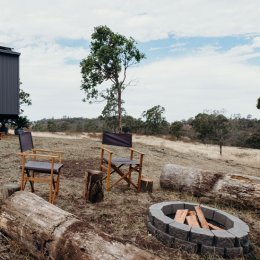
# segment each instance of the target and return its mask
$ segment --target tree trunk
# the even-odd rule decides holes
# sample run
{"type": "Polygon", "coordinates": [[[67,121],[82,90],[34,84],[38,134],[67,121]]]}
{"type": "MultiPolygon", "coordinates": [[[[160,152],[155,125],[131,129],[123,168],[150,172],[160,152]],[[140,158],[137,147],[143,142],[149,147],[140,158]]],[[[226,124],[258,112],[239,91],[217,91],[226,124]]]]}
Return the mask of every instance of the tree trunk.
{"type": "Polygon", "coordinates": [[[100,233],[100,235],[96,234],[93,228],[85,225],[73,215],[51,204],[34,194],[23,191],[19,191],[4,201],[1,207],[0,220],[0,230],[26,248],[35,256],[39,259],[65,259],[69,260],[98,259],[160,259],[134,246],[127,244],[125,245],[112,239],[109,235],[100,233]]]}
{"type": "Polygon", "coordinates": [[[123,132],[122,131],[122,99],[121,95],[122,95],[121,91],[121,87],[119,83],[118,86],[118,119],[119,133],[123,132]]]}
{"type": "Polygon", "coordinates": [[[223,202],[231,203],[235,206],[249,208],[260,209],[260,178],[258,177],[243,175],[232,174],[230,173],[226,174],[218,172],[213,172],[192,168],[172,164],[168,164],[163,167],[160,179],[160,187],[188,193],[198,197],[206,197],[215,200],[220,200],[223,202]]]}

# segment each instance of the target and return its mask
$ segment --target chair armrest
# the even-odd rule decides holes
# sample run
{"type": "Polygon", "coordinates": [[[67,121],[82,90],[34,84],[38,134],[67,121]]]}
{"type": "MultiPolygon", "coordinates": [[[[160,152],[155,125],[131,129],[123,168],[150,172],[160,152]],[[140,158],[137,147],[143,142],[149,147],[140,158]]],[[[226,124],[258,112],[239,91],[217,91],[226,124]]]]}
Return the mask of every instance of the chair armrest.
{"type": "Polygon", "coordinates": [[[145,154],[132,148],[129,148],[130,150],[141,155],[145,155],[145,154]]]}
{"type": "Polygon", "coordinates": [[[111,154],[112,154],[114,153],[110,150],[104,147],[101,147],[101,150],[103,150],[111,154]]]}
{"type": "Polygon", "coordinates": [[[51,153],[64,154],[64,152],[62,151],[51,150],[39,149],[32,149],[33,152],[43,152],[43,153],[47,152],[51,153]]]}
{"type": "Polygon", "coordinates": [[[44,153],[42,154],[47,153],[49,153],[49,155],[55,155],[59,157],[59,162],[62,163],[62,159],[63,159],[62,157],[64,153],[63,151],[48,150],[44,149],[32,149],[32,152],[35,154],[39,154],[36,152],[44,153]]]}
{"type": "Polygon", "coordinates": [[[60,157],[56,155],[49,155],[43,154],[27,153],[18,153],[19,156],[20,154],[20,156],[25,158],[28,157],[34,158],[34,159],[38,157],[43,158],[47,158],[52,160],[53,159],[59,159],[60,157]]]}

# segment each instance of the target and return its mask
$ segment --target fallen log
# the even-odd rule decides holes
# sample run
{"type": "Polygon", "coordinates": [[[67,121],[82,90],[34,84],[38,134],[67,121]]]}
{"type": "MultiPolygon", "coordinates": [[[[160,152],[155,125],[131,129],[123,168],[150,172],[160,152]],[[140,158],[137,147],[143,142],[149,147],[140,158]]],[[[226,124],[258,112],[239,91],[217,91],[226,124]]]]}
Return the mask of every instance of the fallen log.
{"type": "Polygon", "coordinates": [[[34,194],[23,191],[18,191],[2,203],[0,214],[0,231],[6,234],[27,249],[35,256],[39,259],[68,259],[66,260],[100,259],[160,259],[159,258],[134,246],[113,240],[109,235],[102,233],[96,234],[93,228],[88,227],[73,215],[51,204],[34,194]]]}
{"type": "Polygon", "coordinates": [[[163,167],[160,177],[160,187],[176,191],[186,192],[197,197],[206,197],[215,200],[221,200],[221,202],[232,203],[232,205],[242,207],[249,208],[260,209],[260,178],[246,175],[240,175],[229,173],[214,172],[172,164],[168,164],[163,167]]]}

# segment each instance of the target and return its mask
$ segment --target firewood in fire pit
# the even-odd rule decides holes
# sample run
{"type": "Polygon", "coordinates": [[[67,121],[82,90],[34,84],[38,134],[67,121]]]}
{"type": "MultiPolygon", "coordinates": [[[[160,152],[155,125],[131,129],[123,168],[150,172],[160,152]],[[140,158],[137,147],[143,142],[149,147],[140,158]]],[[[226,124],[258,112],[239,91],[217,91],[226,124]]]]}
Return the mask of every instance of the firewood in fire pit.
{"type": "Polygon", "coordinates": [[[188,213],[188,209],[184,209],[186,210],[177,210],[176,213],[174,220],[177,222],[182,223],[186,222],[185,221],[185,219],[188,213]]]}
{"type": "Polygon", "coordinates": [[[224,230],[224,229],[210,223],[208,223],[209,228],[212,230],[224,230]]]}
{"type": "Polygon", "coordinates": [[[202,210],[201,210],[200,206],[195,206],[195,210],[197,214],[197,216],[199,220],[200,224],[202,228],[209,229],[209,226],[207,221],[204,215],[202,210]]]}
{"type": "Polygon", "coordinates": [[[193,227],[197,227],[200,228],[200,225],[197,219],[196,215],[189,215],[191,216],[187,216],[186,219],[186,220],[188,224],[189,225],[193,227]]]}

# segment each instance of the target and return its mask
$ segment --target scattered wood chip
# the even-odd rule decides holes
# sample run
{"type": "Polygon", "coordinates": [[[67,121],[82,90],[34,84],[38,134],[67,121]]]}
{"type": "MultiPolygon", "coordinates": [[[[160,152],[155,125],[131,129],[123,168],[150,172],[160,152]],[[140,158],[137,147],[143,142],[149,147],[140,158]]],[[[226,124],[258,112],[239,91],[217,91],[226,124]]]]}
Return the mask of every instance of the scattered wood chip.
{"type": "Polygon", "coordinates": [[[199,220],[200,224],[202,228],[209,229],[209,226],[207,221],[201,208],[199,207],[201,206],[195,206],[195,210],[197,214],[197,216],[199,220]]]}
{"type": "Polygon", "coordinates": [[[186,220],[188,224],[189,225],[193,227],[197,227],[200,228],[200,226],[196,216],[194,215],[190,215],[192,216],[188,216],[187,215],[186,220]]]}
{"type": "Polygon", "coordinates": [[[177,210],[176,213],[174,220],[177,222],[182,223],[186,222],[185,221],[185,219],[188,213],[188,209],[184,209],[186,210],[177,210]]]}

